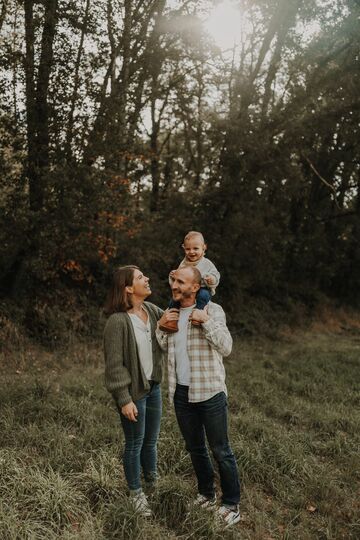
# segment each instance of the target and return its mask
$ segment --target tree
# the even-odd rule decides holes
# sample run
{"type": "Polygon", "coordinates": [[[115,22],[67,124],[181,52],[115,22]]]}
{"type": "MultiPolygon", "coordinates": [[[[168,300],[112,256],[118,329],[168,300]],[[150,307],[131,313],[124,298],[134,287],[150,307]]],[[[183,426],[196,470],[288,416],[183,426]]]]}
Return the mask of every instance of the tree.
{"type": "Polygon", "coordinates": [[[204,31],[201,21],[216,3],[210,0],[172,3],[161,0],[140,2],[99,0],[27,1],[3,0],[0,4],[0,111],[1,233],[3,261],[0,283],[3,294],[32,299],[34,292],[49,303],[50,290],[60,304],[73,295],[101,298],[101,287],[114,266],[135,261],[152,271],[161,300],[167,298],[166,275],[179,256],[178,247],[187,229],[201,228],[209,240],[210,254],[223,273],[218,298],[225,303],[234,323],[242,320],[239,305],[266,304],[287,309],[293,299],[312,305],[325,294],[347,301],[357,302],[358,278],[352,269],[359,261],[359,117],[358,94],[359,4],[353,0],[238,1],[244,23],[232,51],[221,51],[204,31]]]}

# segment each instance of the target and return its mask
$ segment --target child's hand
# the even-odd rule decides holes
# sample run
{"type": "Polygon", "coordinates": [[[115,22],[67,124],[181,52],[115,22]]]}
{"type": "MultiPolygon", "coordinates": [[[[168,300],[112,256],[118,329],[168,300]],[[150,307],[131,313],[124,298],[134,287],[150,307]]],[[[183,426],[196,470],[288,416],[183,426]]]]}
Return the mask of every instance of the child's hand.
{"type": "Polygon", "coordinates": [[[206,275],[208,276],[204,276],[204,279],[207,284],[211,286],[211,285],[215,285],[216,281],[215,277],[210,275],[206,275]]]}

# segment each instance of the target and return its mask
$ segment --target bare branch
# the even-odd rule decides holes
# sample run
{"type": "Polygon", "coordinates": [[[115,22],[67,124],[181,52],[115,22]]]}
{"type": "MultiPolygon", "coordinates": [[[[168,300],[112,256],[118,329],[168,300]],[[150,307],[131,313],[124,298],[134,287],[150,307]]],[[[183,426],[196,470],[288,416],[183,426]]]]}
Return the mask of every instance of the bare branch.
{"type": "Polygon", "coordinates": [[[313,164],[310,160],[310,159],[305,156],[304,157],[307,162],[317,177],[330,189],[333,194],[335,204],[340,211],[342,209],[341,208],[338,203],[336,191],[333,185],[328,182],[317,170],[313,164]]]}

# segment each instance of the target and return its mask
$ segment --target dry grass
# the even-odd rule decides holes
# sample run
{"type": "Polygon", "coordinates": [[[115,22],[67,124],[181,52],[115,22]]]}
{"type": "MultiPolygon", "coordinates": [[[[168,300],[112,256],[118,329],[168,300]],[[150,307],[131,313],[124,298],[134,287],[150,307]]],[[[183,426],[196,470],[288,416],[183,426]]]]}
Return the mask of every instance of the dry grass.
{"type": "Polygon", "coordinates": [[[159,446],[159,466],[161,477],[157,491],[151,497],[153,516],[150,525],[133,513],[126,495],[126,486],[120,460],[122,437],[115,411],[103,386],[101,352],[88,344],[70,345],[64,350],[52,354],[29,345],[10,350],[2,358],[3,383],[0,392],[1,405],[0,418],[0,538],[6,540],[99,539],[180,539],[305,540],[310,539],[347,540],[360,538],[359,499],[360,393],[360,336],[354,332],[350,334],[330,334],[328,329],[326,333],[289,334],[280,341],[237,341],[231,358],[227,360],[231,441],[237,459],[242,480],[242,521],[232,531],[222,532],[210,513],[189,511],[189,504],[195,492],[195,484],[190,461],[178,431],[173,411],[166,399],[159,446]]]}

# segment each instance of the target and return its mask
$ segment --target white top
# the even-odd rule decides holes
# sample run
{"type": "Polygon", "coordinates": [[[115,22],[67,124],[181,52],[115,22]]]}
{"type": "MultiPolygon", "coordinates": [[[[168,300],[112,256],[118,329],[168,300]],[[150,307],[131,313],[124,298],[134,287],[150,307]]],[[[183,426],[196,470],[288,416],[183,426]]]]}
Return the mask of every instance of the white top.
{"type": "Polygon", "coordinates": [[[195,306],[195,305],[185,308],[180,308],[179,313],[178,327],[179,329],[177,333],[174,333],[175,360],[176,366],[176,379],[178,384],[189,386],[190,384],[190,362],[187,349],[187,329],[190,316],[195,306]]]}
{"type": "Polygon", "coordinates": [[[144,323],[137,315],[129,313],[130,318],[132,323],[135,335],[138,352],[141,365],[143,369],[145,375],[148,380],[151,380],[153,369],[152,344],[151,333],[150,318],[148,315],[147,323],[144,323]]]}

